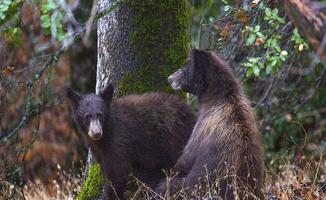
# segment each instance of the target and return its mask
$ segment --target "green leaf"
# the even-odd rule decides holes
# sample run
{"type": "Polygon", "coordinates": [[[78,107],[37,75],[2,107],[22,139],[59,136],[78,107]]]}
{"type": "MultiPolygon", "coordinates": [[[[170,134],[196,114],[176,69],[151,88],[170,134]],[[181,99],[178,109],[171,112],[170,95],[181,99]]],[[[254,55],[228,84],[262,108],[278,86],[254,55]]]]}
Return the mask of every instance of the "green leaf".
{"type": "Polygon", "coordinates": [[[265,71],[266,69],[266,73],[268,76],[271,72],[273,67],[269,64],[268,63],[266,67],[265,71]]]}
{"type": "Polygon", "coordinates": [[[258,58],[252,57],[251,56],[248,60],[249,62],[254,63],[258,61],[258,58]]]}
{"type": "Polygon", "coordinates": [[[249,77],[253,74],[253,69],[252,68],[248,68],[247,73],[246,71],[246,76],[249,77]]]}
{"type": "Polygon", "coordinates": [[[275,57],[270,58],[272,59],[270,66],[273,68],[275,65],[276,67],[277,62],[277,58],[275,57]]]}
{"type": "Polygon", "coordinates": [[[260,32],[258,32],[256,33],[259,38],[265,39],[266,38],[264,34],[260,32]]]}
{"type": "Polygon", "coordinates": [[[246,44],[249,45],[247,46],[252,45],[255,43],[256,38],[256,34],[252,33],[251,33],[248,38],[247,37],[246,44]]]}
{"type": "Polygon", "coordinates": [[[293,31],[291,38],[291,41],[294,43],[294,47],[297,49],[299,49],[299,46],[302,45],[304,46],[304,49],[308,49],[309,47],[305,40],[303,39],[299,33],[297,28],[296,27],[293,31]]]}
{"type": "Polygon", "coordinates": [[[255,29],[254,28],[250,26],[246,26],[245,29],[246,30],[250,32],[251,32],[255,29]]]}
{"type": "Polygon", "coordinates": [[[22,34],[22,30],[20,28],[14,27],[9,27],[5,29],[2,33],[3,38],[7,41],[11,41],[12,42],[16,45],[17,45],[17,46],[22,44],[21,36],[22,34]]]}
{"type": "Polygon", "coordinates": [[[41,26],[46,29],[50,27],[51,27],[51,17],[48,15],[42,15],[40,18],[41,22],[41,26]]]}
{"type": "Polygon", "coordinates": [[[275,52],[279,52],[277,53],[281,52],[281,48],[280,47],[276,42],[273,46],[273,48],[277,51],[275,52]]]}
{"type": "Polygon", "coordinates": [[[277,19],[281,24],[285,24],[286,21],[282,18],[278,16],[277,15],[277,19]]]}
{"type": "Polygon", "coordinates": [[[230,10],[231,8],[231,6],[227,6],[229,5],[225,6],[224,7],[224,12],[226,12],[230,10]]]}
{"type": "Polygon", "coordinates": [[[276,8],[274,9],[273,9],[272,13],[273,15],[277,15],[278,13],[278,9],[276,8]]]}
{"type": "Polygon", "coordinates": [[[272,12],[270,8],[266,8],[265,11],[265,15],[269,17],[272,15],[272,12]]]}
{"type": "Polygon", "coordinates": [[[52,1],[54,0],[47,0],[47,2],[41,6],[41,10],[44,12],[48,12],[53,10],[58,6],[52,1]]]}
{"type": "Polygon", "coordinates": [[[223,3],[227,5],[230,4],[226,1],[228,0],[222,0],[223,3]]]}
{"type": "Polygon", "coordinates": [[[260,30],[260,26],[258,25],[256,25],[254,29],[255,32],[258,32],[260,30]]]}
{"type": "Polygon", "coordinates": [[[215,5],[215,0],[208,0],[208,6],[209,8],[213,8],[215,5]]]}
{"type": "Polygon", "coordinates": [[[282,55],[281,54],[280,59],[284,62],[286,59],[286,57],[282,55]]]}
{"type": "Polygon", "coordinates": [[[258,66],[254,66],[253,68],[253,72],[255,76],[259,76],[260,72],[260,70],[258,66]]]}

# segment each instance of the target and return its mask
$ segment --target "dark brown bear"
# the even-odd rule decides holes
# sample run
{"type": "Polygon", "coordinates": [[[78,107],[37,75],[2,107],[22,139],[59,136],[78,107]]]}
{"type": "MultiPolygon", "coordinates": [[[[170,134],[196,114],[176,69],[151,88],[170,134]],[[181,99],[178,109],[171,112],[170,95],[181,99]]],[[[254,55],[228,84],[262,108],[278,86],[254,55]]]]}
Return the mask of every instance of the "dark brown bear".
{"type": "Polygon", "coordinates": [[[152,93],[141,95],[132,95],[112,100],[114,90],[111,83],[98,95],[92,93],[83,95],[79,94],[71,89],[67,89],[67,95],[73,107],[73,113],[75,120],[83,132],[86,140],[94,153],[96,159],[100,164],[103,173],[106,177],[111,187],[107,188],[107,193],[109,199],[123,199],[125,187],[128,180],[129,169],[132,169],[134,174],[142,181],[150,186],[156,185],[164,176],[162,169],[167,169],[172,168],[180,155],[190,135],[196,120],[196,119],[190,108],[178,98],[172,95],[159,93],[152,93]]]}
{"type": "MultiPolygon", "coordinates": [[[[169,81],[174,89],[180,89],[198,96],[200,108],[198,119],[191,136],[181,156],[178,160],[174,168],[180,174],[169,181],[169,190],[171,195],[183,188],[190,196],[189,191],[194,191],[200,185],[200,193],[207,193],[209,188],[206,187],[209,183],[211,188],[218,182],[215,193],[223,199],[235,199],[234,191],[242,199],[264,198],[262,192],[264,172],[264,153],[260,134],[257,127],[254,114],[239,84],[234,76],[230,67],[212,51],[197,50],[193,50],[190,54],[189,59],[183,67],[169,77],[169,81]]],[[[157,189],[158,193],[165,194],[167,190],[167,186],[166,182],[162,182],[157,189]]]]}

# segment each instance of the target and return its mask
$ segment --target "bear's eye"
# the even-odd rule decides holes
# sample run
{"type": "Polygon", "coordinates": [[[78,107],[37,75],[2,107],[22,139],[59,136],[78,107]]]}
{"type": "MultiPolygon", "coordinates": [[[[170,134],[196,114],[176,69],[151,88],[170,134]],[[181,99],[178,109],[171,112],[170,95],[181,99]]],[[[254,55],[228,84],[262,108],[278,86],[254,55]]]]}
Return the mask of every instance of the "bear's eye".
{"type": "Polygon", "coordinates": [[[103,120],[104,116],[104,114],[102,113],[98,113],[97,116],[99,120],[103,120]]]}
{"type": "Polygon", "coordinates": [[[86,114],[85,117],[88,121],[89,120],[91,119],[91,115],[90,114],[86,114]]]}

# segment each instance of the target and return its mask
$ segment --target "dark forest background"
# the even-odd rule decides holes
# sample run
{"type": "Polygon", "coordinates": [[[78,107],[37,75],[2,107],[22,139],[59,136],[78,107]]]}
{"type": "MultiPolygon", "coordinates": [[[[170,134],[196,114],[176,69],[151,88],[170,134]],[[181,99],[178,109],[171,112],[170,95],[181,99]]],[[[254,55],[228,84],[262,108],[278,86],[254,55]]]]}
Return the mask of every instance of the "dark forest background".
{"type": "MultiPolygon", "coordinates": [[[[326,77],[325,54],[326,36],[325,1],[233,0],[187,0],[191,14],[191,23],[188,33],[190,39],[188,48],[214,49],[230,63],[242,84],[255,110],[265,145],[267,173],[266,178],[266,194],[275,194],[280,200],[296,196],[302,199],[321,199],[326,197],[322,187],[326,180],[326,161],[324,157],[326,152],[326,77]],[[296,3],[314,12],[295,13],[294,7],[296,3]],[[320,27],[312,26],[304,20],[316,17],[320,27]]],[[[73,198],[81,188],[83,181],[82,177],[87,157],[87,149],[73,122],[64,94],[65,87],[69,86],[82,93],[95,92],[96,76],[97,45],[96,22],[104,13],[94,12],[92,1],[82,0],[1,0],[0,7],[0,198],[18,198],[23,194],[28,198],[73,198]],[[33,191],[43,192],[43,196],[34,196],[33,191]]],[[[197,106],[195,97],[191,97],[187,99],[196,111],[197,106]]],[[[125,1],[118,1],[117,7],[125,1]]]]}

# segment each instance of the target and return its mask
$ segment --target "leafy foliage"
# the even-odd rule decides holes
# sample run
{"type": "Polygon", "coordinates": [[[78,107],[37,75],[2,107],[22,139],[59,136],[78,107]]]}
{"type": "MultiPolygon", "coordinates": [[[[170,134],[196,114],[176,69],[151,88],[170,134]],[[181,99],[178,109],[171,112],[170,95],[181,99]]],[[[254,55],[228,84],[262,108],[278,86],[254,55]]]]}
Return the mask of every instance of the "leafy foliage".
{"type": "Polygon", "coordinates": [[[24,0],[2,0],[0,3],[0,25],[1,25],[10,20],[10,19],[17,11],[17,10],[23,1],[24,0]]]}
{"type": "Polygon", "coordinates": [[[7,41],[12,42],[17,45],[21,45],[20,35],[21,37],[21,31],[19,26],[18,25],[19,20],[18,19],[16,15],[18,10],[22,4],[23,0],[2,0],[0,3],[0,27],[6,23],[12,21],[17,25],[13,26],[6,26],[2,29],[0,29],[0,34],[3,35],[4,39],[7,41]]]}
{"type": "MultiPolygon", "coordinates": [[[[35,0],[34,3],[40,7],[40,14],[41,26],[44,30],[46,35],[50,35],[59,42],[61,42],[68,37],[67,32],[64,28],[65,14],[63,6],[57,1],[53,0],[39,1],[35,0]]],[[[0,26],[7,22],[9,22],[13,16],[16,16],[19,9],[20,9],[24,2],[23,0],[4,0],[0,2],[0,26]]],[[[4,29],[4,33],[10,39],[9,41],[13,40],[17,43],[19,43],[19,35],[16,34],[20,31],[19,21],[17,17],[13,20],[15,21],[14,26],[10,25],[9,27],[4,29]]],[[[1,28],[0,31],[1,34],[1,28]]]]}
{"type": "MultiPolygon", "coordinates": [[[[261,25],[256,25],[253,27],[247,25],[243,31],[244,34],[249,34],[246,40],[246,44],[249,46],[254,46],[262,48],[262,56],[258,57],[254,57],[248,58],[248,62],[243,63],[243,67],[247,67],[247,77],[263,75],[268,75],[272,73],[276,74],[281,66],[287,59],[288,53],[291,49],[287,49],[287,44],[282,45],[281,43],[284,39],[284,34],[278,29],[287,21],[283,18],[278,15],[279,12],[277,8],[273,9],[263,5],[264,11],[264,15],[263,19],[268,23],[265,30],[261,30],[261,25]]],[[[295,31],[292,37],[296,38],[294,45],[301,45],[296,42],[302,42],[303,44],[303,40],[297,31],[296,33],[295,31]]]]}
{"type": "Polygon", "coordinates": [[[55,1],[51,0],[47,0],[45,3],[41,4],[41,14],[40,18],[41,22],[41,26],[45,29],[46,33],[49,34],[51,33],[52,36],[59,41],[63,41],[64,40],[66,36],[65,32],[63,28],[63,18],[64,16],[63,9],[58,2],[56,3],[55,1]]]}
{"type": "Polygon", "coordinates": [[[299,33],[297,28],[296,27],[293,31],[293,36],[292,34],[291,40],[294,44],[295,49],[298,51],[303,51],[304,49],[308,49],[309,47],[305,40],[301,37],[299,33]]]}

